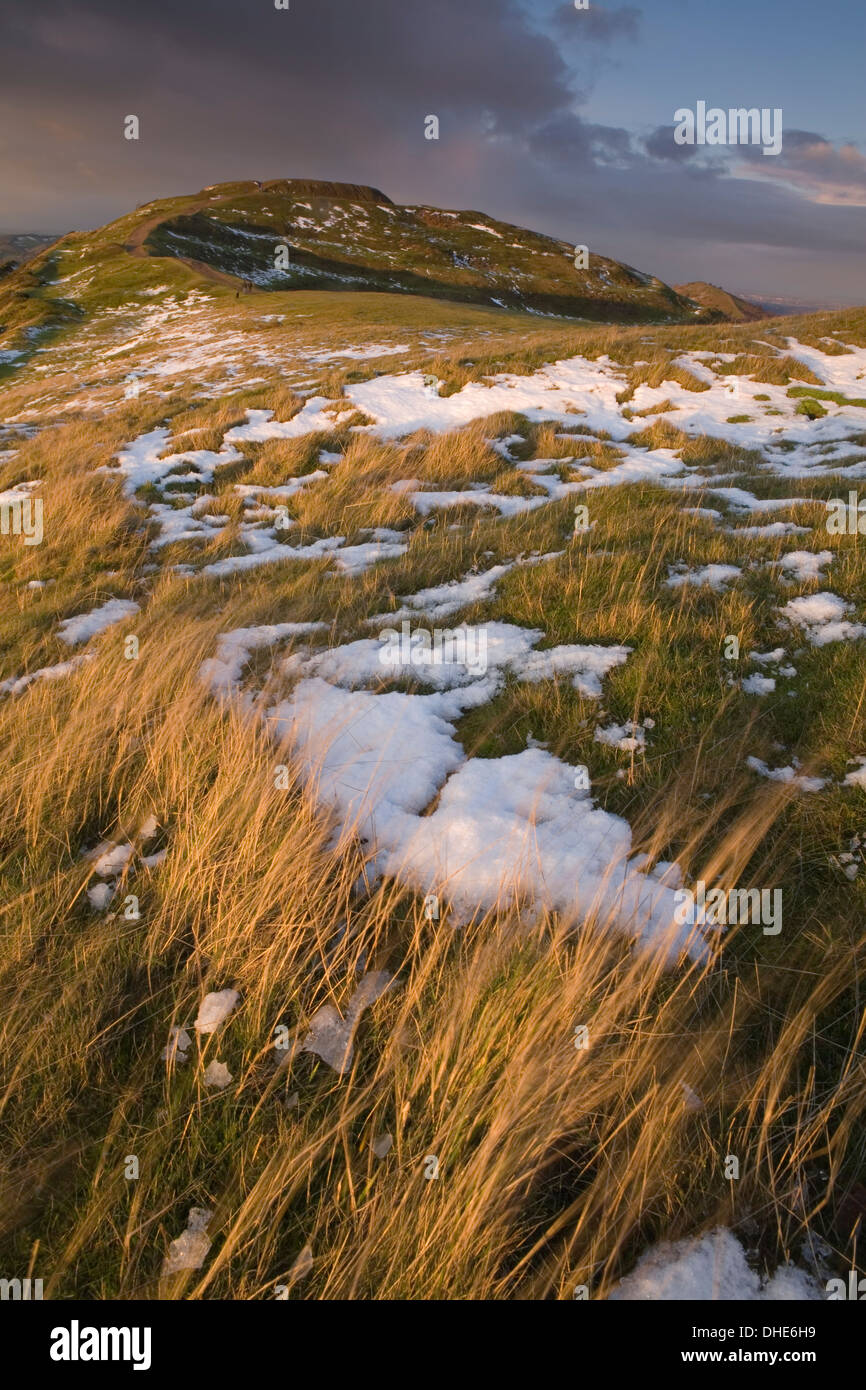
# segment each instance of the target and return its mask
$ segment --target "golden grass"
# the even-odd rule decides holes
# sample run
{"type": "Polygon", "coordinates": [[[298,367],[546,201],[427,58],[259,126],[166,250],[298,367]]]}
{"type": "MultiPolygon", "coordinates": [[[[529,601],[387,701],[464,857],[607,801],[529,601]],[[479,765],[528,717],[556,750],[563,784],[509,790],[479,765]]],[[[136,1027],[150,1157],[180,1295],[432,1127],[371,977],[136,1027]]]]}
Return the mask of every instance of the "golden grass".
{"type": "MultiPolygon", "coordinates": [[[[105,651],[95,672],[58,689],[38,688],[1,715],[15,777],[3,779],[7,853],[26,845],[28,869],[20,878],[9,857],[3,1031],[8,1070],[1,1101],[6,1141],[18,1155],[3,1176],[4,1227],[10,1250],[24,1252],[38,1230],[49,1297],[269,1297],[305,1243],[313,1248],[313,1273],[291,1296],[335,1298],[565,1298],[582,1282],[600,1297],[648,1239],[755,1214],[790,1251],[836,1191],[813,1183],[819,1163],[836,1173],[862,1140],[861,1023],[852,1017],[837,1046],[838,1086],[820,1088],[810,1061],[821,1019],[846,995],[863,943],[827,941],[821,969],[794,969],[788,980],[767,961],[749,981],[723,968],[664,974],[598,929],[571,934],[553,920],[532,925],[505,909],[463,932],[425,922],[418,903],[389,883],[359,899],[351,890],[363,860],[327,851],[325,826],[302,792],[273,789],[274,752],[252,725],[213,706],[195,680],[196,663],[210,651],[219,619],[179,631],[167,611],[148,617],[138,664],[105,651]],[[351,1074],[343,1081],[295,1051],[286,1059],[273,1051],[273,1027],[284,1021],[295,1038],[319,1002],[343,1000],[362,953],[367,965],[395,973],[398,983],[361,1028],[351,1074]],[[162,869],[132,873],[117,895],[140,894],[141,921],[93,917],[84,906],[79,846],[107,830],[127,836],[152,812],[164,828],[169,855],[162,869]],[[241,1009],[220,1035],[196,1045],[185,1069],[158,1060],[172,1021],[189,1025],[203,992],[228,986],[241,991],[241,1009]],[[213,1255],[200,1275],[159,1280],[160,1259],[193,1204],[212,1208],[213,1255]],[[219,1055],[236,1079],[226,1094],[204,1090],[202,1066],[219,1055]],[[744,1176],[737,1186],[722,1177],[724,1155],[740,1154],[744,1176]],[[369,1140],[387,1130],[395,1139],[387,1159],[375,1159],[369,1140]],[[683,1105],[683,1082],[706,1099],[698,1115],[683,1105]],[[576,1025],[589,1026],[590,1048],[574,1048],[576,1025]],[[140,1179],[123,1177],[128,1154],[139,1157],[140,1179]],[[439,1179],[424,1179],[426,1156],[439,1157],[439,1179]]],[[[706,876],[736,877],[779,815],[785,792],[775,790],[722,832],[706,876]]],[[[662,840],[678,814],[669,795],[655,836],[662,840]]],[[[302,612],[304,583],[297,582],[294,612],[302,612]]]]}
{"type": "MultiPolygon", "coordinates": [[[[693,1234],[720,1222],[753,1231],[770,1265],[819,1235],[842,1270],[859,1260],[852,1203],[865,1156],[862,885],[833,882],[825,861],[857,824],[857,808],[837,789],[811,806],[782,784],[755,783],[743,758],[784,735],[810,766],[844,771],[846,755],[866,747],[866,670],[858,649],[803,654],[797,710],[745,702],[719,653],[722,634],[738,633],[744,650],[767,645],[784,588],[772,572],[748,573],[724,595],[664,587],[669,564],[776,559],[787,545],[734,538],[686,516],[665,492],[635,487],[588,494],[593,532],[574,540],[570,502],[504,521],[465,510],[463,530],[447,532],[452,513],[414,531],[408,555],[350,581],[326,574],[327,564],[274,566],[228,584],[141,573],[149,555],[144,510],[94,470],[134,435],[170,417],[173,447],[211,447],[254,400],[287,419],[300,402],[290,391],[202,403],[126,402],[115,415],[42,431],[1,474],[3,485],[41,475],[49,524],[43,546],[4,550],[2,576],[13,599],[0,621],[5,676],[65,658],[55,623],[117,594],[138,599],[139,660],[123,659],[123,625],[92,643],[96,659],[67,678],[0,701],[0,876],[4,941],[0,961],[0,1234],[5,1272],[32,1268],[50,1298],[270,1298],[282,1282],[295,1298],[571,1298],[577,1284],[602,1298],[650,1241],[693,1234]],[[558,560],[511,570],[492,600],[467,611],[466,621],[506,620],[543,629],[546,642],[628,642],[634,652],[593,703],[562,682],[508,689],[458,728],[467,752],[481,756],[522,750],[530,732],[568,762],[588,764],[598,803],[629,818],[635,849],[713,883],[785,884],[785,930],[778,942],[748,928],[732,930],[712,964],[664,972],[599,920],[576,924],[505,902],[469,927],[426,921],[420,901],[392,878],[362,889],[366,849],[355,839],[333,849],[329,826],[293,767],[289,791],[274,787],[274,766],[288,760],[254,719],[213,702],[197,676],[221,632],[260,623],[322,619],[330,642],[369,633],[362,621],[413,591],[533,551],[565,550],[558,560]],[[386,969],[397,982],[361,1021],[351,1071],[343,1080],[296,1046],[321,1003],[344,1007],[361,969],[386,969]],[[103,838],[132,840],[154,814],[166,861],[150,871],[134,859],[106,916],[91,911],[86,850],[103,838]],[[238,989],[241,1005],[220,1033],[194,1042],[185,1067],[160,1057],[172,1023],[190,1027],[204,992],[238,989]],[[161,1280],[162,1258],[194,1205],[213,1210],[211,1254],[199,1274],[161,1280]],[[624,758],[593,740],[599,721],[656,718],[647,752],[624,758]],[[204,1088],[204,1066],[219,1057],[235,1078],[224,1093],[204,1088]],[[312,1273],[292,1282],[293,1261],[309,1243],[312,1273]],[[725,1155],[740,1157],[741,1180],[724,1179],[725,1155]],[[391,1133],[391,1153],[377,1160],[370,1140],[391,1133]],[[276,1026],[289,1028],[289,1054],[274,1051],[276,1026]],[[700,1112],[685,1107],[684,1082],[704,1099],[700,1112]],[[24,586],[32,577],[56,580],[36,596],[24,586]],[[128,895],[139,897],[140,918],[123,916],[128,895]],[[579,1024],[589,1027],[589,1049],[573,1046],[579,1024]],[[139,1158],[139,1179],[124,1176],[129,1154],[139,1158]],[[425,1179],[428,1156],[439,1158],[439,1178],[425,1179]]],[[[614,446],[507,415],[403,448],[344,433],[244,448],[243,480],[273,485],[315,466],[321,447],[345,451],[344,463],[290,504],[305,533],[340,534],[418,519],[390,484],[411,475],[439,488],[485,481],[501,492],[524,486],[488,440],[518,431],[517,455],[616,463],[614,446]]],[[[683,447],[686,461],[750,467],[749,454],[655,421],[636,438],[649,447],[683,447]]],[[[579,341],[627,362],[654,355],[648,330],[594,330],[579,341]]],[[[557,325],[489,345],[530,363],[579,339],[557,325]]],[[[747,351],[751,328],[670,330],[670,343],[747,351]]],[[[839,550],[838,591],[866,601],[866,578],[854,537],[839,550]]],[[[211,511],[229,511],[233,523],[212,543],[209,558],[232,551],[239,509],[224,476],[211,511]]]]}

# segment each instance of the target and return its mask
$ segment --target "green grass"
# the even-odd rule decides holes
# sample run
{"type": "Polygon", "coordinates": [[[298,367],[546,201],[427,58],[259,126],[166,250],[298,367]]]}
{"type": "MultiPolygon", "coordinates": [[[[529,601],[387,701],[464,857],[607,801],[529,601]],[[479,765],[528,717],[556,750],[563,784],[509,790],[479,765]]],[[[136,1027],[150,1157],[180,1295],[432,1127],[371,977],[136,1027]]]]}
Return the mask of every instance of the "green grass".
{"type": "Polygon", "coordinates": [[[810,389],[799,387],[792,387],[787,392],[788,397],[807,397],[813,400],[830,400],[839,405],[845,405],[866,408],[866,398],[849,397],[840,392],[822,389],[810,389]]]}
{"type": "Polygon", "coordinates": [[[805,415],[810,419],[816,419],[821,418],[827,414],[826,410],[818,401],[808,396],[800,400],[796,408],[796,413],[805,415]]]}

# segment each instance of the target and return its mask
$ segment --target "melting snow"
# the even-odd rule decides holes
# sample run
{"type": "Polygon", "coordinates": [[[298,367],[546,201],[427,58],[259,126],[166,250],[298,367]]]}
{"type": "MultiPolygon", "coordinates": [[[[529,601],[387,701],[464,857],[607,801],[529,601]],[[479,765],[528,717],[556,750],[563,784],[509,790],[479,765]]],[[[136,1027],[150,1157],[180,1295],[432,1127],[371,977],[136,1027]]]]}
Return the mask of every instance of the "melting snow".
{"type": "Polygon", "coordinates": [[[322,1005],[310,1019],[310,1026],[300,1050],[316,1054],[341,1076],[350,1070],[354,1050],[353,1038],[362,1014],[382,995],[392,982],[392,977],[385,971],[367,972],[360,981],[347,1006],[345,1017],[341,1016],[335,1007],[329,1004],[322,1005]]]}
{"type": "Polygon", "coordinates": [[[738,578],[741,572],[740,567],[728,564],[711,563],[700,568],[682,573],[673,574],[665,581],[668,587],[675,588],[687,585],[694,586],[707,586],[718,592],[722,592],[728,584],[738,578]]]}
{"type": "Polygon", "coordinates": [[[624,1278],[610,1296],[611,1301],[772,1301],[817,1300],[823,1297],[820,1287],[809,1273],[792,1265],[780,1266],[771,1278],[763,1278],[749,1266],[742,1246],[734,1234],[723,1227],[702,1236],[673,1243],[661,1242],[644,1253],[631,1273],[624,1278]]]}
{"type": "Polygon", "coordinates": [[[827,785],[827,779],[807,776],[798,772],[795,766],[788,766],[772,769],[763,760],[750,755],[746,760],[747,765],[754,771],[768,779],[792,785],[802,792],[817,792],[827,785]]]}
{"type": "Polygon", "coordinates": [[[821,581],[825,577],[821,571],[831,564],[836,557],[829,551],[822,551],[817,553],[805,551],[795,551],[782,556],[778,562],[779,567],[798,581],[805,582],[813,580],[821,581]]]}
{"type": "Polygon", "coordinates": [[[137,603],[130,600],[112,599],[100,607],[87,613],[68,618],[61,623],[57,634],[60,639],[69,645],[77,645],[87,641],[110,627],[140,611],[137,603]]]}
{"type": "Polygon", "coordinates": [[[19,694],[35,681],[54,680],[64,677],[69,674],[80,665],[93,659],[93,654],[86,653],[75,656],[64,662],[47,667],[40,668],[33,672],[19,677],[12,677],[0,682],[0,693],[19,694]]]}
{"type": "Polygon", "coordinates": [[[163,1277],[187,1270],[197,1270],[203,1265],[212,1243],[205,1231],[214,1213],[205,1209],[195,1207],[190,1209],[186,1230],[170,1244],[161,1272],[163,1277]]]}
{"type": "Polygon", "coordinates": [[[830,592],[822,592],[817,594],[792,599],[779,611],[782,617],[795,626],[801,629],[811,645],[819,647],[838,641],[858,639],[866,634],[866,627],[848,620],[845,615],[853,610],[853,604],[830,592]]]}
{"type": "Polygon", "coordinates": [[[225,1020],[232,1012],[238,1003],[240,996],[236,990],[226,989],[221,991],[208,993],[201,1002],[194,1026],[197,1032],[205,1034],[213,1033],[225,1020]]]}

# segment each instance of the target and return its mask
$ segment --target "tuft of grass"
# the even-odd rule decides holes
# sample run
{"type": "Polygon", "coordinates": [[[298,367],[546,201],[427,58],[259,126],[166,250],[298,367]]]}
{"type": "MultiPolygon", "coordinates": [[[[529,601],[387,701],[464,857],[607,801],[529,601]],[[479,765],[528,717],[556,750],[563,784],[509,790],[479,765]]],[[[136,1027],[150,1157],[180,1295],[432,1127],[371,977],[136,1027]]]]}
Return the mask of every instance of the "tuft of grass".
{"type": "Polygon", "coordinates": [[[805,397],[798,402],[795,413],[807,416],[810,419],[817,419],[827,415],[827,410],[820,402],[810,397],[805,397]]]}

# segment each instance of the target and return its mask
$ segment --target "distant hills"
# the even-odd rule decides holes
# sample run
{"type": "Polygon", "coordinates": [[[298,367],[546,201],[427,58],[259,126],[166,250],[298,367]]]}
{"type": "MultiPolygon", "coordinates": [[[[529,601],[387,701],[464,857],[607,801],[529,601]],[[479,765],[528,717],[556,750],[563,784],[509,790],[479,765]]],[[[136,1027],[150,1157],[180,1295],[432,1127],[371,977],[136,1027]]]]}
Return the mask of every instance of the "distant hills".
{"type": "Polygon", "coordinates": [[[52,244],[58,239],[56,235],[47,235],[28,233],[17,233],[19,234],[0,235],[0,275],[4,272],[8,273],[17,266],[24,263],[52,244]]]}

